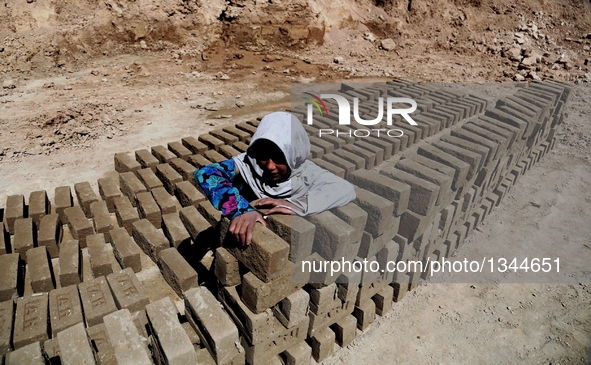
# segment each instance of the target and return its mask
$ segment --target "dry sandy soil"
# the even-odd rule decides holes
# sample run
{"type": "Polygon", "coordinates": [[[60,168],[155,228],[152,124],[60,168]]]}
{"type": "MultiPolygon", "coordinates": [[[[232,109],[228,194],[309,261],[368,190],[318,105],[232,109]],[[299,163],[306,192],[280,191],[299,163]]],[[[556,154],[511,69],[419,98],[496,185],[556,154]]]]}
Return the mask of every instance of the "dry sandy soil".
{"type": "Polygon", "coordinates": [[[0,203],[9,195],[46,189],[51,197],[56,186],[96,180],[113,170],[113,154],[158,145],[262,115],[267,111],[289,108],[291,83],[349,80],[387,80],[397,77],[440,82],[473,82],[494,87],[494,83],[550,77],[572,83],[574,89],[556,148],[521,178],[501,206],[497,207],[457,253],[457,258],[543,257],[560,258],[560,272],[544,276],[510,275],[451,277],[439,274],[419,286],[346,348],[337,350],[325,364],[390,363],[466,363],[591,364],[591,276],[588,263],[591,256],[591,228],[588,217],[591,206],[591,166],[589,160],[591,140],[590,73],[591,3],[580,1],[543,0],[517,4],[502,0],[442,1],[294,1],[143,1],[3,0],[0,7],[0,203]]]}

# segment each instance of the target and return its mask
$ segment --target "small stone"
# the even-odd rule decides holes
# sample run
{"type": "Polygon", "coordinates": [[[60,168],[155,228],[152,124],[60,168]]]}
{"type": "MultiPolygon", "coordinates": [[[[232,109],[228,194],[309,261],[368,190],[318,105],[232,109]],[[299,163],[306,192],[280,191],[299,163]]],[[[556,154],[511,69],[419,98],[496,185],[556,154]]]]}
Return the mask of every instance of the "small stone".
{"type": "Polygon", "coordinates": [[[146,42],[143,40],[141,40],[140,43],[140,48],[145,49],[147,49],[148,48],[146,42]]]}
{"type": "Polygon", "coordinates": [[[202,53],[201,57],[203,61],[207,61],[209,58],[209,57],[206,53],[202,53]]]}
{"type": "Polygon", "coordinates": [[[337,64],[341,64],[344,63],[344,58],[342,56],[338,56],[333,59],[333,62],[337,64]]]}
{"type": "Polygon", "coordinates": [[[381,46],[384,50],[388,51],[392,51],[396,48],[396,44],[393,40],[388,38],[389,39],[383,39],[381,42],[381,46]]]}
{"type": "Polygon", "coordinates": [[[91,133],[91,129],[87,127],[83,126],[79,127],[78,126],[75,130],[75,133],[82,135],[87,135],[91,133]]]}
{"type": "Polygon", "coordinates": [[[100,75],[99,74],[99,71],[97,70],[92,70],[91,73],[91,75],[96,76],[100,75]]]}
{"type": "Polygon", "coordinates": [[[199,109],[203,108],[203,105],[199,102],[193,101],[189,103],[190,108],[195,109],[199,109]]]}
{"type": "Polygon", "coordinates": [[[15,83],[12,79],[9,79],[4,81],[2,87],[5,89],[12,89],[16,88],[16,84],[15,83]]]}
{"type": "Polygon", "coordinates": [[[243,101],[237,100],[239,101],[235,101],[237,102],[235,103],[237,107],[241,108],[245,106],[245,103],[243,101]]]}
{"type": "Polygon", "coordinates": [[[364,39],[365,39],[371,42],[375,42],[376,40],[376,38],[374,34],[370,32],[366,32],[364,35],[364,39]]]}
{"type": "Polygon", "coordinates": [[[525,81],[525,77],[523,75],[519,74],[515,74],[514,79],[516,81],[525,81]]]}

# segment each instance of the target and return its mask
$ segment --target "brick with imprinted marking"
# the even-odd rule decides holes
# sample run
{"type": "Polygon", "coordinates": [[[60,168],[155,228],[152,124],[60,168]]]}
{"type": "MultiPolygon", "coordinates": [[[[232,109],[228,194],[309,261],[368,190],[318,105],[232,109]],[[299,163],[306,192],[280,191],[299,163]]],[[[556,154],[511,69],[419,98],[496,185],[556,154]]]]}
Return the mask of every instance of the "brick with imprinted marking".
{"type": "Polygon", "coordinates": [[[107,245],[103,234],[95,234],[87,237],[87,245],[91,268],[94,277],[105,276],[110,274],[113,272],[109,253],[110,249],[110,245],[107,245]]]}
{"type": "Polygon", "coordinates": [[[198,274],[178,251],[176,248],[168,248],[163,250],[159,254],[158,265],[163,276],[168,283],[175,291],[181,297],[183,292],[198,286],[198,274]]]}
{"type": "Polygon", "coordinates": [[[135,206],[136,202],[136,195],[139,193],[148,191],[145,186],[135,174],[131,172],[126,172],[119,174],[120,188],[122,193],[129,198],[130,202],[135,206]]]}
{"type": "Polygon", "coordinates": [[[147,295],[144,288],[131,268],[126,268],[126,269],[108,275],[107,280],[116,304],[119,309],[128,309],[131,311],[136,311],[143,310],[149,302],[147,295]]]}
{"type": "Polygon", "coordinates": [[[191,150],[190,150],[186,147],[180,142],[178,141],[174,141],[176,142],[169,142],[167,146],[170,151],[172,151],[175,155],[184,160],[188,160],[188,157],[193,154],[191,150]]]}
{"type": "Polygon", "coordinates": [[[95,231],[97,233],[104,235],[106,241],[110,240],[109,232],[114,226],[105,201],[99,201],[91,204],[91,210],[95,231]]]}
{"type": "Polygon", "coordinates": [[[119,364],[151,365],[150,355],[147,350],[137,329],[130,311],[126,309],[123,309],[107,315],[104,318],[105,327],[107,335],[111,344],[116,344],[113,348],[115,360],[119,364]]]}
{"type": "Polygon", "coordinates": [[[81,261],[80,246],[78,240],[70,240],[60,244],[59,273],[60,284],[63,287],[77,284],[81,282],[81,261]]]}
{"type": "Polygon", "coordinates": [[[156,202],[151,192],[145,192],[137,194],[137,208],[140,219],[146,219],[150,221],[157,229],[161,228],[162,216],[160,208],[156,202]]]}
{"type": "Polygon", "coordinates": [[[174,198],[166,189],[162,187],[163,188],[157,188],[152,190],[152,194],[156,202],[160,208],[162,214],[172,213],[176,212],[179,204],[174,198]]]}
{"type": "Polygon", "coordinates": [[[125,268],[129,267],[133,269],[134,272],[139,272],[142,268],[140,256],[140,249],[129,234],[124,228],[117,227],[110,231],[110,239],[113,249],[114,256],[119,263],[121,267],[125,268]]]}
{"type": "Polygon", "coordinates": [[[24,218],[25,210],[25,201],[23,195],[11,195],[7,197],[5,210],[4,213],[4,222],[7,229],[11,234],[15,234],[14,225],[16,220],[24,218]]]}
{"type": "Polygon", "coordinates": [[[235,357],[238,353],[238,349],[236,345],[239,341],[238,329],[226,312],[222,309],[221,305],[211,293],[205,287],[191,288],[183,294],[185,302],[186,314],[187,318],[199,335],[202,341],[206,346],[218,364],[227,362],[235,357]]]}
{"type": "Polygon", "coordinates": [[[19,253],[14,253],[10,254],[0,255],[0,267],[2,267],[3,273],[0,277],[0,301],[4,301],[11,300],[18,296],[20,282],[22,279],[21,259],[19,253]]]}
{"type": "Polygon", "coordinates": [[[201,155],[202,154],[210,148],[207,145],[193,137],[186,137],[181,140],[181,141],[183,145],[193,152],[193,154],[197,154],[201,155]]]}
{"type": "Polygon", "coordinates": [[[289,249],[289,245],[282,239],[267,228],[257,224],[253,233],[251,244],[245,247],[226,247],[229,251],[257,277],[265,282],[269,281],[284,275],[285,267],[288,261],[289,249]]]}
{"type": "Polygon", "coordinates": [[[126,153],[116,153],[114,156],[114,167],[116,171],[121,173],[124,172],[132,172],[138,170],[140,167],[140,165],[133,157],[126,153]]]}
{"type": "Polygon", "coordinates": [[[22,347],[37,341],[42,341],[48,339],[48,293],[41,293],[30,296],[21,297],[16,300],[16,308],[13,337],[13,344],[15,349],[22,347]]]}
{"type": "Polygon", "coordinates": [[[140,150],[136,150],[135,152],[135,156],[136,160],[140,163],[141,168],[149,168],[153,170],[155,170],[155,166],[159,164],[160,162],[151,152],[146,149],[142,149],[140,150]]]}
{"type": "Polygon", "coordinates": [[[104,177],[106,178],[101,178],[97,180],[98,185],[99,189],[99,193],[101,197],[106,203],[109,212],[111,213],[115,211],[114,200],[122,195],[121,191],[119,188],[115,179],[111,177],[104,177]]]}
{"type": "Polygon", "coordinates": [[[90,206],[93,202],[98,201],[98,197],[92,188],[89,182],[82,182],[74,184],[74,189],[76,193],[79,205],[84,212],[87,218],[91,218],[90,206]]]}
{"type": "Polygon", "coordinates": [[[38,228],[42,217],[50,212],[50,202],[47,196],[46,190],[31,192],[29,196],[29,201],[28,216],[33,219],[34,224],[38,228]]]}
{"type": "Polygon", "coordinates": [[[132,236],[137,244],[154,262],[158,262],[158,253],[164,249],[171,247],[169,242],[162,232],[157,229],[146,219],[142,219],[133,223],[132,236]]]}
{"type": "Polygon", "coordinates": [[[57,334],[57,339],[60,352],[60,360],[62,365],[92,365],[96,364],[96,360],[94,351],[92,347],[83,323],[80,323],[62,331],[57,334]]]}
{"type": "Polygon", "coordinates": [[[172,365],[177,364],[196,364],[197,362],[195,351],[191,342],[180,323],[178,319],[178,314],[177,309],[169,297],[163,297],[165,298],[149,304],[145,308],[150,327],[163,356],[166,364],[172,365]]]}
{"type": "Polygon", "coordinates": [[[115,200],[115,214],[119,225],[127,230],[131,235],[132,231],[132,227],[133,223],[139,220],[139,215],[137,209],[133,207],[133,206],[127,197],[120,197],[115,200]]]}
{"type": "Polygon", "coordinates": [[[20,254],[22,259],[24,259],[28,250],[32,249],[35,245],[36,237],[36,231],[34,227],[32,218],[22,218],[14,220],[14,235],[12,244],[13,252],[20,254]]]}
{"type": "Polygon", "coordinates": [[[68,186],[63,186],[55,188],[54,193],[54,200],[53,213],[59,214],[62,224],[67,224],[68,222],[64,210],[69,207],[73,207],[73,200],[71,192],[71,188],[68,186]]]}
{"type": "Polygon", "coordinates": [[[92,280],[83,282],[78,285],[79,292],[86,324],[88,327],[96,325],[103,321],[103,317],[110,313],[117,311],[117,307],[110,289],[105,277],[101,276],[92,280]]]}
{"type": "MultiPolygon", "coordinates": [[[[146,188],[149,191],[159,187],[163,187],[164,185],[162,181],[156,176],[155,171],[149,168],[144,168],[146,169],[141,169],[137,171],[136,175],[146,188]]],[[[136,196],[137,198],[137,193],[136,196]]]]}
{"type": "Polygon", "coordinates": [[[69,285],[49,292],[49,311],[52,337],[55,337],[60,332],[78,323],[82,323],[84,319],[83,318],[82,308],[77,285],[69,285]]]}
{"type": "Polygon", "coordinates": [[[26,261],[32,288],[34,293],[48,292],[55,288],[52,272],[51,262],[46,249],[44,245],[39,247],[33,248],[27,251],[26,256],[26,261]]]}

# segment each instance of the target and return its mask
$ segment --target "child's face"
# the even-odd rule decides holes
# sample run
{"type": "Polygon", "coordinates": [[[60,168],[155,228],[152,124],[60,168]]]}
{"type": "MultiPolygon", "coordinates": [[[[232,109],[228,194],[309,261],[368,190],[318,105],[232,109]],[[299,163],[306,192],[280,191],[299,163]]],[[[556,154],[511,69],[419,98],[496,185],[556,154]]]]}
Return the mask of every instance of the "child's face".
{"type": "Polygon", "coordinates": [[[291,171],[283,153],[274,143],[267,140],[260,140],[256,142],[256,161],[263,171],[263,177],[268,180],[275,182],[286,180],[290,175],[291,171]]]}

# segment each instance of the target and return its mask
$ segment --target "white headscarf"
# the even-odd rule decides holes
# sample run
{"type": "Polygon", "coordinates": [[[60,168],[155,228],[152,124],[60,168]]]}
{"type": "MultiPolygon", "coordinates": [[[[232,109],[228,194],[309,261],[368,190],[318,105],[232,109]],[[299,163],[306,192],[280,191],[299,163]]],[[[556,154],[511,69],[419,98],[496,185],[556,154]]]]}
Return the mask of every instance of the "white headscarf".
{"type": "Polygon", "coordinates": [[[346,181],[319,167],[306,159],[310,153],[310,143],[307,133],[298,118],[289,112],[275,112],[267,115],[262,119],[255,133],[252,138],[247,152],[233,158],[240,174],[258,198],[268,197],[286,199],[302,209],[304,215],[312,215],[328,209],[344,205],[353,200],[355,196],[353,186],[346,181]],[[256,160],[256,151],[253,147],[257,140],[265,139],[274,143],[283,153],[291,172],[289,179],[278,183],[264,179],[262,170],[256,160]]]}

